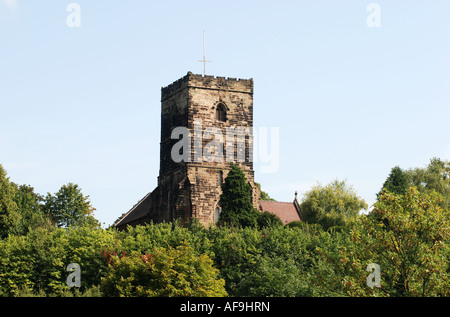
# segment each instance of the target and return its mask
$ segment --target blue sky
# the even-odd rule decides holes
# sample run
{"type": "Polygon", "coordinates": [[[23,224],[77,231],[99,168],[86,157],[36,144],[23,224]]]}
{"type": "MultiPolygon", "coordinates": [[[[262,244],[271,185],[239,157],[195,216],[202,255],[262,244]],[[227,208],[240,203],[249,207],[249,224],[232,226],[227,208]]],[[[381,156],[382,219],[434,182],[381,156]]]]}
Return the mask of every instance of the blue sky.
{"type": "Polygon", "coordinates": [[[64,1],[0,0],[0,160],[13,182],[32,185],[40,194],[53,193],[68,182],[77,183],[90,198],[96,210],[95,217],[108,225],[156,186],[159,169],[160,89],[190,72],[202,74],[202,30],[206,31],[207,58],[213,61],[206,66],[209,75],[254,79],[254,127],[278,127],[280,132],[279,169],[274,173],[263,173],[255,162],[255,178],[270,195],[281,201],[292,201],[296,189],[300,196],[318,182],[326,184],[335,179],[345,179],[371,205],[392,167],[412,168],[426,166],[432,157],[450,160],[450,39],[450,1],[366,1],[362,0],[280,1],[168,1],[96,0],[64,1]],[[80,28],[69,28],[66,7],[72,2],[80,4],[80,28]],[[381,27],[368,27],[366,20],[371,13],[366,10],[369,3],[376,3],[380,9],[381,27]]]}

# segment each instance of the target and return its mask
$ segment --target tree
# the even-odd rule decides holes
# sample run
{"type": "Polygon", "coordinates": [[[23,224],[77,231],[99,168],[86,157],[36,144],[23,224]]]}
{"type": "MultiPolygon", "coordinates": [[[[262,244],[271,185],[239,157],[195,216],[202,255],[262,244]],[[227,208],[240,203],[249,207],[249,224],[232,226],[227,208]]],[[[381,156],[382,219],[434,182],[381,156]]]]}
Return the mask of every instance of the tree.
{"type": "Polygon", "coordinates": [[[260,193],[261,193],[260,199],[266,201],[274,201],[276,200],[271,197],[270,196],[267,192],[263,191],[262,192],[261,185],[259,183],[255,182],[255,185],[260,189],[260,193]]]}
{"type": "Polygon", "coordinates": [[[94,226],[99,226],[98,222],[93,215],[93,211],[95,210],[90,203],[89,196],[84,196],[78,185],[71,183],[63,185],[59,191],[53,195],[49,193],[45,198],[44,211],[48,214],[58,227],[64,227],[79,226],[88,224],[94,226]]]}
{"type": "Polygon", "coordinates": [[[281,257],[270,258],[268,257],[259,257],[251,273],[244,276],[239,282],[236,288],[236,296],[265,297],[290,297],[311,296],[311,291],[309,281],[299,266],[291,259],[285,259],[281,257]]]}
{"type": "Polygon", "coordinates": [[[251,184],[247,183],[245,175],[241,169],[236,165],[232,164],[229,172],[222,186],[222,194],[220,198],[220,202],[222,210],[219,220],[219,224],[222,225],[253,227],[257,225],[257,221],[260,213],[254,209],[252,202],[252,189],[251,184]]]}
{"type": "Polygon", "coordinates": [[[112,256],[107,275],[102,281],[101,290],[105,296],[146,297],[192,297],[203,297],[226,296],[224,280],[218,278],[219,271],[212,266],[212,260],[206,255],[199,255],[186,243],[176,248],[155,248],[151,252],[143,254],[136,252],[127,257],[124,253],[121,257],[112,256]]]}
{"type": "Polygon", "coordinates": [[[332,227],[339,226],[347,226],[350,221],[354,220],[362,209],[367,209],[368,207],[364,200],[358,197],[352,187],[347,185],[345,181],[340,181],[336,180],[330,184],[325,186],[318,185],[313,187],[310,191],[305,194],[305,197],[300,204],[300,208],[302,216],[302,220],[307,222],[320,224],[326,230],[332,227]]]}
{"type": "Polygon", "coordinates": [[[408,170],[405,173],[410,186],[416,187],[418,191],[425,193],[430,193],[434,191],[442,195],[443,200],[442,207],[450,210],[450,162],[445,162],[437,158],[432,158],[428,166],[424,168],[416,168],[408,170]]]}
{"type": "Polygon", "coordinates": [[[347,294],[353,296],[370,295],[393,296],[449,296],[448,262],[447,256],[450,233],[450,213],[440,208],[441,197],[435,192],[428,194],[422,193],[412,187],[403,195],[398,195],[387,192],[382,193],[372,212],[367,216],[362,217],[361,223],[354,227],[351,233],[351,244],[335,252],[333,261],[340,274],[347,294]],[[381,269],[381,287],[372,289],[366,286],[366,279],[368,275],[366,268],[369,263],[377,263],[381,269]],[[377,219],[383,219],[388,220],[382,222],[377,219]]]}
{"type": "Polygon", "coordinates": [[[380,192],[377,196],[381,194],[383,190],[385,190],[392,193],[402,195],[406,193],[409,188],[409,182],[407,177],[404,171],[398,166],[397,166],[393,168],[392,168],[390,173],[383,186],[380,192]]]}
{"type": "Polygon", "coordinates": [[[35,192],[33,187],[26,185],[18,185],[14,184],[15,188],[15,192],[14,201],[17,205],[21,215],[20,228],[20,234],[23,235],[27,233],[30,228],[43,227],[49,227],[53,225],[49,217],[44,214],[43,209],[43,203],[44,199],[43,196],[35,192]]]}
{"type": "Polygon", "coordinates": [[[20,226],[21,216],[17,205],[14,199],[16,193],[14,184],[10,182],[9,177],[7,177],[7,174],[2,165],[0,163],[0,238],[4,238],[8,236],[8,234],[16,234],[20,232],[20,226]]]}
{"type": "Polygon", "coordinates": [[[280,227],[284,226],[282,221],[279,217],[274,214],[267,211],[263,211],[265,212],[260,213],[257,219],[258,226],[259,228],[272,227],[280,227]]]}

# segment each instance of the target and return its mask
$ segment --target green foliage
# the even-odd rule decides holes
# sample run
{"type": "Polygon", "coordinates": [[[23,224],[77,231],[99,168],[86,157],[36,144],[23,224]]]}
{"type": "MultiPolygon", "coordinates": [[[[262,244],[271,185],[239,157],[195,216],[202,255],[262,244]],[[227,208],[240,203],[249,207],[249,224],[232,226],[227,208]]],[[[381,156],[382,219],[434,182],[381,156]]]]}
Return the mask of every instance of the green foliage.
{"type": "Polygon", "coordinates": [[[241,169],[237,165],[231,164],[231,168],[223,184],[221,185],[222,189],[222,194],[220,198],[220,202],[222,209],[219,221],[219,225],[254,227],[258,225],[257,224],[259,213],[254,208],[252,202],[252,189],[251,184],[247,183],[245,175],[241,169]]]}
{"type": "Polygon", "coordinates": [[[385,220],[375,226],[374,222],[369,222],[370,228],[364,228],[372,233],[371,238],[367,243],[369,250],[379,258],[379,264],[384,267],[384,279],[386,291],[395,296],[426,296],[447,295],[449,286],[447,281],[445,251],[450,233],[450,213],[440,208],[441,197],[434,193],[426,194],[418,192],[415,188],[411,188],[405,195],[384,194],[373,209],[374,218],[380,218],[385,220]]]}
{"type": "Polygon", "coordinates": [[[418,192],[415,188],[411,188],[405,195],[397,195],[386,192],[382,193],[371,214],[363,217],[359,223],[352,229],[349,240],[338,247],[335,252],[330,251],[324,252],[325,256],[335,267],[338,278],[334,282],[340,281],[346,294],[353,296],[449,296],[448,265],[448,242],[450,232],[449,219],[450,214],[439,207],[440,199],[436,194],[425,194],[418,192]],[[366,268],[369,263],[378,263],[381,268],[381,288],[368,288],[366,284],[367,273],[366,268]]]}
{"type": "Polygon", "coordinates": [[[270,196],[267,192],[261,190],[261,185],[259,183],[255,182],[255,185],[259,188],[260,192],[260,199],[266,201],[277,201],[271,197],[270,196]]]}
{"type": "Polygon", "coordinates": [[[68,289],[64,289],[57,294],[47,293],[42,290],[35,291],[31,288],[25,286],[19,289],[14,295],[14,297],[56,297],[54,296],[63,297],[103,297],[99,286],[95,285],[85,290],[81,291],[76,288],[72,290],[68,289]]]}
{"type": "Polygon", "coordinates": [[[303,224],[305,224],[305,222],[299,221],[294,221],[287,223],[285,226],[288,228],[293,228],[302,227],[303,224]]]}
{"type": "Polygon", "coordinates": [[[277,201],[274,198],[270,197],[270,196],[267,192],[263,191],[261,191],[261,194],[260,199],[266,201],[277,201]]]}
{"type": "Polygon", "coordinates": [[[62,232],[55,230],[36,229],[31,231],[25,236],[11,236],[1,241],[2,244],[0,254],[0,288],[3,296],[12,296],[23,287],[30,287],[36,289],[40,289],[51,293],[60,291],[63,286],[60,280],[64,264],[64,255],[66,243],[61,236],[62,232]]]}
{"type": "Polygon", "coordinates": [[[448,265],[448,217],[437,204],[438,200],[419,193],[401,197],[384,193],[377,204],[372,216],[363,216],[352,224],[348,231],[323,231],[321,225],[304,223],[296,226],[256,228],[220,227],[205,228],[194,221],[185,227],[171,224],[150,224],[133,228],[128,231],[105,230],[88,226],[63,228],[31,228],[26,235],[12,235],[0,241],[0,296],[225,296],[225,292],[231,296],[419,296],[447,295],[448,265]],[[369,289],[365,283],[368,273],[364,269],[371,262],[380,264],[382,271],[382,289],[369,289]],[[64,270],[69,263],[78,263],[81,267],[81,289],[69,289],[65,283],[68,273],[64,270]],[[407,280],[408,290],[401,290],[400,286],[405,284],[407,280]],[[387,222],[379,222],[380,218],[386,218],[387,222]]]}
{"type": "Polygon", "coordinates": [[[256,263],[249,274],[246,274],[238,283],[236,287],[236,296],[266,297],[270,296],[283,297],[288,297],[311,296],[312,290],[308,282],[308,277],[299,265],[292,259],[284,259],[280,257],[273,258],[267,257],[259,257],[256,263]]]}
{"type": "Polygon", "coordinates": [[[233,297],[233,291],[237,284],[256,262],[256,260],[261,251],[258,247],[261,237],[258,231],[254,228],[225,228],[210,228],[209,233],[209,239],[214,242],[212,245],[213,258],[216,266],[220,271],[221,277],[225,279],[227,292],[233,297]]]}
{"type": "Polygon", "coordinates": [[[328,294],[325,286],[314,281],[314,271],[317,266],[328,265],[314,252],[318,237],[324,232],[319,228],[318,232],[313,228],[297,229],[285,228],[281,226],[262,229],[252,228],[209,228],[210,240],[214,241],[212,247],[214,262],[219,269],[221,276],[225,279],[227,290],[230,296],[290,296],[295,293],[299,296],[328,294]],[[292,283],[275,286],[277,280],[281,280],[291,279],[292,283]],[[271,271],[270,266],[279,267],[271,271]],[[281,279],[282,274],[288,275],[281,279]]]}
{"type": "Polygon", "coordinates": [[[113,231],[109,231],[87,227],[72,228],[69,230],[51,227],[30,229],[25,236],[11,235],[6,239],[0,240],[0,296],[16,296],[21,293],[25,294],[34,292],[37,294],[41,292],[55,296],[62,296],[70,290],[66,285],[66,278],[68,274],[65,269],[69,263],[78,263],[82,268],[82,290],[85,291],[94,285],[98,285],[101,277],[106,270],[107,264],[102,254],[102,250],[109,250],[116,246],[116,242],[113,231]]]}
{"type": "Polygon", "coordinates": [[[406,193],[409,187],[409,182],[405,172],[399,167],[397,166],[393,168],[392,169],[388,177],[383,185],[382,189],[378,195],[378,196],[381,195],[382,191],[385,190],[392,193],[400,195],[402,195],[406,193]]]}
{"type": "Polygon", "coordinates": [[[382,189],[378,195],[379,196],[383,190],[396,194],[404,194],[408,191],[409,187],[416,187],[419,192],[426,193],[430,193],[434,191],[442,195],[443,199],[441,203],[442,208],[450,210],[450,162],[445,162],[438,158],[432,158],[429,164],[424,168],[415,168],[407,170],[403,170],[397,166],[392,169],[390,174],[383,185],[382,189]]]}
{"type": "Polygon", "coordinates": [[[2,165],[0,163],[0,238],[8,237],[8,234],[18,234],[20,231],[20,224],[22,216],[20,214],[18,206],[14,200],[16,189],[13,183],[11,183],[2,165]]]}
{"type": "Polygon", "coordinates": [[[34,188],[28,185],[18,185],[14,184],[15,188],[15,192],[14,201],[17,205],[21,216],[19,229],[18,233],[23,235],[27,233],[29,230],[41,227],[41,228],[45,227],[49,228],[53,226],[51,219],[44,212],[42,206],[43,201],[43,197],[39,194],[34,192],[34,188]]]}
{"type": "Polygon", "coordinates": [[[224,226],[204,228],[195,218],[182,226],[177,223],[147,224],[119,232],[113,228],[103,229],[90,221],[93,209],[87,199],[75,185],[60,191],[60,195],[48,195],[45,200],[30,186],[18,186],[10,182],[4,170],[0,167],[0,296],[268,296],[450,296],[450,216],[445,197],[449,181],[448,164],[433,159],[428,168],[405,171],[409,182],[421,185],[400,194],[385,191],[380,194],[372,212],[368,215],[358,215],[359,209],[368,207],[344,182],[335,182],[324,187],[316,186],[306,196],[302,203],[302,213],[310,214],[309,223],[304,221],[282,225],[273,214],[256,212],[251,205],[244,175],[236,169],[230,177],[229,197],[229,216],[240,220],[235,223],[226,222],[224,226]],[[375,262],[381,266],[381,288],[369,288],[366,284],[367,275],[366,266],[375,262]],[[70,289],[66,284],[68,263],[78,263],[81,268],[81,287],[70,289]],[[50,214],[58,220],[59,227],[49,222],[46,211],[55,208],[50,214]],[[90,211],[71,214],[66,206],[81,206],[78,210],[90,211]],[[256,213],[251,218],[245,210],[256,213]],[[232,208],[234,201],[240,208],[232,208]]]}
{"type": "Polygon", "coordinates": [[[259,214],[257,218],[257,223],[259,228],[272,227],[276,227],[283,226],[281,219],[277,216],[269,212],[265,211],[259,214]]]}
{"type": "Polygon", "coordinates": [[[0,296],[12,296],[17,292],[19,288],[27,286],[32,286],[35,284],[29,279],[33,272],[33,269],[29,262],[28,255],[23,252],[27,246],[27,241],[21,236],[16,236],[10,235],[8,238],[0,240],[0,296]]]}
{"type": "Polygon", "coordinates": [[[63,185],[59,191],[53,195],[48,193],[45,200],[44,210],[59,227],[79,226],[88,224],[92,226],[98,226],[99,224],[97,220],[93,217],[93,211],[96,209],[92,207],[88,196],[84,196],[78,185],[71,183],[63,185]]]}
{"type": "Polygon", "coordinates": [[[223,280],[218,278],[218,270],[212,266],[212,260],[206,255],[197,255],[190,246],[186,243],[175,248],[154,248],[151,253],[142,254],[134,251],[130,256],[113,257],[106,277],[102,280],[101,288],[104,295],[118,297],[149,297],[162,296],[166,297],[181,296],[211,297],[216,296],[226,296],[223,280]]]}
{"type": "Polygon", "coordinates": [[[428,193],[434,191],[442,195],[443,201],[442,199],[441,206],[450,211],[450,162],[445,162],[437,158],[433,158],[427,167],[423,168],[416,168],[408,170],[405,173],[410,185],[417,188],[419,192],[428,193]]]}
{"type": "MultiPolygon", "coordinates": [[[[74,263],[78,263],[82,270],[81,289],[84,291],[88,290],[92,285],[98,285],[102,277],[106,274],[107,264],[104,255],[107,253],[112,252],[120,246],[121,242],[117,238],[115,230],[103,230],[99,228],[94,228],[89,225],[78,227],[73,227],[69,230],[64,231],[68,242],[66,247],[65,264],[74,263]]],[[[67,276],[68,272],[63,274],[67,276]]]]}
{"type": "Polygon", "coordinates": [[[337,226],[346,226],[358,216],[359,212],[363,209],[367,209],[368,207],[364,200],[358,197],[352,187],[348,186],[345,182],[336,180],[330,184],[325,186],[318,185],[313,187],[305,196],[300,205],[302,220],[312,224],[313,223],[320,224],[325,229],[337,226]]]}

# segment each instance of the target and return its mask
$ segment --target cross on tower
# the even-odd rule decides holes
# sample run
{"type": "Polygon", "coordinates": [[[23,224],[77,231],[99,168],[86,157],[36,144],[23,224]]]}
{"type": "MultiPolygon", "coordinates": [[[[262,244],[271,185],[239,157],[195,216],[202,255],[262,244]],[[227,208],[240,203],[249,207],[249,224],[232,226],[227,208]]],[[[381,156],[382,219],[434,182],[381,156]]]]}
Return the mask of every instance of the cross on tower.
{"type": "Polygon", "coordinates": [[[206,63],[209,62],[213,62],[210,60],[206,60],[205,45],[205,32],[203,29],[203,60],[199,60],[198,62],[203,62],[204,66],[203,76],[204,75],[205,77],[206,73],[206,63]]]}

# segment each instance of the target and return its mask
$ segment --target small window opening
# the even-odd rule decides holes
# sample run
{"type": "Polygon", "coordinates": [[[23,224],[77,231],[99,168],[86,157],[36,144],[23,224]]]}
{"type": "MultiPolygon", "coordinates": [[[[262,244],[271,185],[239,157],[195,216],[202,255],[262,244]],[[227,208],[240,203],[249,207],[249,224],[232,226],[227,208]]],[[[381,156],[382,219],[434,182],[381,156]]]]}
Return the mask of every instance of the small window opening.
{"type": "Polygon", "coordinates": [[[219,171],[218,174],[218,184],[221,185],[223,184],[223,171],[219,171]]]}
{"type": "Polygon", "coordinates": [[[216,110],[216,120],[223,122],[225,122],[227,119],[225,106],[222,104],[218,104],[216,110]]]}
{"type": "Polygon", "coordinates": [[[219,206],[216,206],[215,211],[214,220],[216,224],[218,223],[220,216],[220,211],[221,211],[219,206]]]}

